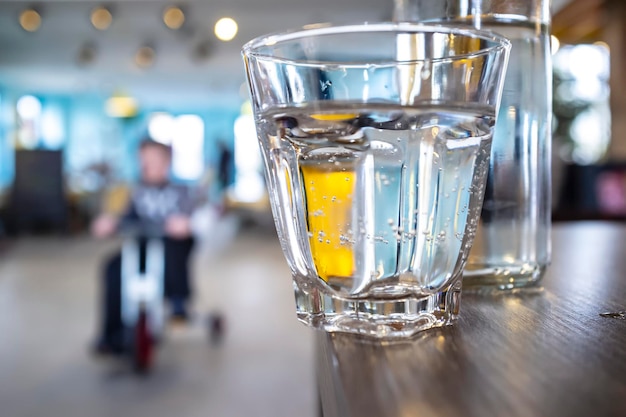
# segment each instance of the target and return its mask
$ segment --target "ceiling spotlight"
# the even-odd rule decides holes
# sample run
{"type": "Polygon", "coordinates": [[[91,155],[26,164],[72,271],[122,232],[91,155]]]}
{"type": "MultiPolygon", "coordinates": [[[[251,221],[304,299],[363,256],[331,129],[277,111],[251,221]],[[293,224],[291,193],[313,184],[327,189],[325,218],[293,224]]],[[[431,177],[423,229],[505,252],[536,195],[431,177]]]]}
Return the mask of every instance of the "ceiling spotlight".
{"type": "Polygon", "coordinates": [[[212,44],[208,39],[197,44],[192,53],[192,58],[196,61],[203,61],[209,58],[212,52],[212,44]]]}
{"type": "Polygon", "coordinates": [[[112,15],[110,11],[105,7],[100,6],[92,10],[90,21],[91,20],[92,25],[99,30],[104,30],[108,29],[112,22],[112,15]]]}
{"type": "Polygon", "coordinates": [[[152,47],[148,46],[143,46],[136,52],[135,57],[135,63],[138,67],[143,68],[147,68],[153,65],[156,55],[155,51],[152,47]]]}
{"type": "Polygon", "coordinates": [[[167,27],[173,30],[177,30],[181,28],[185,21],[185,15],[181,8],[175,6],[171,6],[166,8],[163,14],[163,21],[167,27]]]}
{"type": "Polygon", "coordinates": [[[41,24],[41,16],[36,10],[32,9],[26,9],[20,14],[19,19],[19,23],[23,29],[29,32],[34,32],[38,30],[41,24]]]}
{"type": "Polygon", "coordinates": [[[79,50],[77,57],[77,63],[80,65],[87,65],[92,64],[95,60],[97,53],[96,47],[93,43],[89,42],[82,45],[79,50]]]}
{"type": "Polygon", "coordinates": [[[238,26],[235,20],[229,17],[225,17],[218,20],[215,25],[214,30],[215,34],[217,38],[223,41],[229,41],[233,39],[236,35],[238,31],[238,26]]]}

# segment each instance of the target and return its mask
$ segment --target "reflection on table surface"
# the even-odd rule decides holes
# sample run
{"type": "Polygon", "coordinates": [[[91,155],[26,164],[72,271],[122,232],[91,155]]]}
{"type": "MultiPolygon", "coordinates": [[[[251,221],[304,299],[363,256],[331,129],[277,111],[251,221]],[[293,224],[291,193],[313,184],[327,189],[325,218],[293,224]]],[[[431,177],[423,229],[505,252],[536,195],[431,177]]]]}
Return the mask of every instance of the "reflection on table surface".
{"type": "Polygon", "coordinates": [[[626,309],[626,224],[588,222],[556,225],[553,230],[553,263],[543,282],[545,287],[511,294],[463,294],[461,317],[455,326],[426,332],[409,341],[397,343],[378,342],[344,335],[318,334],[318,381],[325,416],[502,416],[609,416],[626,415],[626,322],[616,313],[626,309]]]}

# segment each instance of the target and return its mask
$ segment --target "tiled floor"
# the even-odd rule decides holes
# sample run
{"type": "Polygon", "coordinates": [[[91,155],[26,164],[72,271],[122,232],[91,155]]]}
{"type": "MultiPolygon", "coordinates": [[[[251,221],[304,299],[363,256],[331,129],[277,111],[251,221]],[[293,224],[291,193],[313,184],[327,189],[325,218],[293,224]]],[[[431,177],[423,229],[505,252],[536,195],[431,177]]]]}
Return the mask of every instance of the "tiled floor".
{"type": "Polygon", "coordinates": [[[117,242],[97,242],[86,238],[21,238],[0,254],[0,417],[23,417],[175,416],[186,417],[237,416],[308,417],[316,414],[312,333],[295,320],[291,282],[278,242],[271,232],[233,232],[234,223],[223,223],[212,235],[212,240],[199,249],[195,258],[196,320],[188,327],[168,327],[167,339],[160,349],[155,370],[146,377],[135,376],[122,363],[97,361],[88,354],[87,347],[92,338],[96,321],[97,286],[95,277],[96,267],[101,257],[116,246],[117,242]],[[208,342],[201,320],[212,310],[219,310],[226,317],[226,335],[221,345],[213,348],[208,342]]]}

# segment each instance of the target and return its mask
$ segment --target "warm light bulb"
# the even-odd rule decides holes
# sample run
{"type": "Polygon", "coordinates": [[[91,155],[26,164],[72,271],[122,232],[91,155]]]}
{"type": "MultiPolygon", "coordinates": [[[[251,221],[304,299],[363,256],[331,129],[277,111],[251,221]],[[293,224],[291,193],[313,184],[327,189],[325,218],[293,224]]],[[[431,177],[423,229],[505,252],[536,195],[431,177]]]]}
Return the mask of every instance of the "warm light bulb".
{"type": "Polygon", "coordinates": [[[108,29],[112,22],[112,14],[107,8],[103,7],[98,7],[92,11],[91,16],[91,22],[94,27],[99,30],[104,30],[108,29]]]}
{"type": "Polygon", "coordinates": [[[173,6],[166,9],[163,14],[163,21],[167,27],[171,29],[176,30],[181,28],[185,21],[185,15],[183,11],[178,7],[173,6]]]}
{"type": "Polygon", "coordinates": [[[156,56],[156,52],[152,47],[148,46],[143,46],[136,52],[135,57],[135,63],[138,67],[142,68],[146,68],[151,66],[154,62],[156,56]]]}
{"type": "Polygon", "coordinates": [[[223,41],[229,41],[233,39],[236,35],[238,31],[238,26],[235,20],[229,17],[225,17],[218,20],[214,27],[214,31],[217,38],[223,41]]]}
{"type": "Polygon", "coordinates": [[[19,20],[21,27],[25,30],[29,32],[34,32],[38,30],[41,24],[41,17],[38,12],[32,9],[27,9],[20,14],[19,20]]]}

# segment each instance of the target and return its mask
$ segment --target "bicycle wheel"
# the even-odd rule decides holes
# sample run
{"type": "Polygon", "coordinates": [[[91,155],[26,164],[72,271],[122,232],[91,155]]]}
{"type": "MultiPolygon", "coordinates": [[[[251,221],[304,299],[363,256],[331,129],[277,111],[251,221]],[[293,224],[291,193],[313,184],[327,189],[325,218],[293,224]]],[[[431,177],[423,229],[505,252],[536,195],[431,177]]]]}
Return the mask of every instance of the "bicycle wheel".
{"type": "Polygon", "coordinates": [[[148,323],[148,319],[146,311],[142,308],[139,313],[138,319],[134,331],[133,362],[135,370],[142,373],[148,371],[152,365],[153,353],[153,340],[150,334],[148,323]]]}

